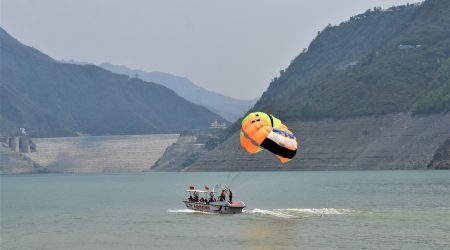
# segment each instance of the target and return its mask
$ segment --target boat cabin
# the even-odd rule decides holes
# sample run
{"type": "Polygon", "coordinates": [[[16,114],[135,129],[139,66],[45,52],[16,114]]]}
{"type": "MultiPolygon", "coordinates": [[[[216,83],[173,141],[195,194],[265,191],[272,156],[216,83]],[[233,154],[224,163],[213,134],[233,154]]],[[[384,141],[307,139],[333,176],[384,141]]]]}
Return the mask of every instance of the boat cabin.
{"type": "Polygon", "coordinates": [[[195,189],[195,187],[194,186],[190,186],[188,190],[185,191],[189,194],[188,195],[187,201],[194,202],[203,202],[208,203],[220,201],[227,201],[231,203],[232,203],[232,191],[228,188],[223,188],[219,186],[218,186],[212,190],[211,191],[207,185],[204,190],[195,189]]]}
{"type": "Polygon", "coordinates": [[[233,196],[232,191],[228,188],[224,188],[219,185],[215,185],[217,186],[211,191],[207,185],[203,190],[197,188],[196,190],[194,186],[190,186],[186,192],[188,193],[188,197],[183,201],[187,208],[200,211],[209,212],[232,213],[240,213],[245,206],[245,204],[241,201],[233,201],[233,196]]]}

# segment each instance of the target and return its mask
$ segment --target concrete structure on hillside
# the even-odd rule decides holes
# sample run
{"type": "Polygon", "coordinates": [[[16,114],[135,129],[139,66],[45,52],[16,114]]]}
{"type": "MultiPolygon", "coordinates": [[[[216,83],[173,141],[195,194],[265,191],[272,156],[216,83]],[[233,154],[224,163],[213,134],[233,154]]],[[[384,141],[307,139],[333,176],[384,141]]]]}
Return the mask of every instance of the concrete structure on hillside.
{"type": "Polygon", "coordinates": [[[40,173],[47,172],[46,168],[41,166],[29,158],[23,153],[28,153],[36,151],[36,146],[26,134],[26,130],[21,130],[21,132],[14,135],[0,135],[0,174],[33,173],[40,173]]]}
{"type": "Polygon", "coordinates": [[[15,152],[25,153],[36,152],[36,145],[32,142],[31,138],[27,135],[25,129],[21,128],[20,132],[15,135],[0,135],[0,142],[5,144],[10,149],[15,152]]]}
{"type": "Polygon", "coordinates": [[[215,121],[211,123],[210,128],[213,129],[226,129],[227,127],[225,123],[219,123],[217,120],[217,118],[215,121]]]}
{"type": "Polygon", "coordinates": [[[398,48],[403,50],[406,49],[413,49],[420,48],[423,46],[419,44],[415,45],[407,44],[406,45],[400,44],[398,47],[398,48]]]}
{"type": "Polygon", "coordinates": [[[25,155],[21,153],[12,151],[9,147],[7,147],[5,143],[0,143],[0,174],[6,174],[29,173],[44,173],[48,172],[46,168],[38,164],[29,158],[25,155]]]}

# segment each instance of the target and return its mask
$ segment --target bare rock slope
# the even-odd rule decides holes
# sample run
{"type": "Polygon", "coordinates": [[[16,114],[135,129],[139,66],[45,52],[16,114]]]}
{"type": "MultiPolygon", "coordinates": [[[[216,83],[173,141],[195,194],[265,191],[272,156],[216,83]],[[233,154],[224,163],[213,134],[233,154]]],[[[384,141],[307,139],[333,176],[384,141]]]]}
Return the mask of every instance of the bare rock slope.
{"type": "Polygon", "coordinates": [[[239,137],[237,133],[188,167],[183,171],[231,171],[254,170],[277,170],[281,169],[290,170],[345,170],[368,169],[421,169],[427,167],[439,147],[450,135],[450,112],[445,115],[432,115],[415,117],[405,114],[386,115],[379,117],[373,116],[338,120],[328,119],[317,121],[292,121],[286,123],[299,137],[300,148],[294,160],[282,166],[273,155],[265,150],[257,155],[250,155],[239,145],[239,137]]]}
{"type": "Polygon", "coordinates": [[[199,142],[197,137],[192,133],[182,133],[179,137],[176,142],[171,145],[167,148],[162,156],[150,169],[152,171],[178,171],[193,163],[196,159],[207,152],[204,144],[199,142]]]}
{"type": "Polygon", "coordinates": [[[433,158],[433,159],[428,166],[428,168],[437,169],[450,169],[450,136],[438,149],[435,154],[433,158]]]}

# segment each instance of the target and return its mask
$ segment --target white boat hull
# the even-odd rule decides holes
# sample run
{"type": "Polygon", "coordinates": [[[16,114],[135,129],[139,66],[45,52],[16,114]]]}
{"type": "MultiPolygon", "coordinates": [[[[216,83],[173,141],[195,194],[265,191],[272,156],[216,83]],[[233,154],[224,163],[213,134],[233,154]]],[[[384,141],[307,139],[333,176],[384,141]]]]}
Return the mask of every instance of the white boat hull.
{"type": "Polygon", "coordinates": [[[245,205],[243,202],[235,202],[231,203],[227,202],[210,202],[212,203],[198,202],[185,200],[182,202],[184,202],[187,208],[193,210],[197,211],[210,212],[219,213],[230,214],[241,213],[245,205]]]}

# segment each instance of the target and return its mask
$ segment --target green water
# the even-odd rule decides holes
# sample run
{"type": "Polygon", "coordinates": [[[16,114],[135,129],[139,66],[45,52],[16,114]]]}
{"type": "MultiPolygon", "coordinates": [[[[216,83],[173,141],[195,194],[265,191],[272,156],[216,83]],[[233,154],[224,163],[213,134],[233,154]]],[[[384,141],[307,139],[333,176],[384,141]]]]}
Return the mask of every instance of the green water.
{"type": "Polygon", "coordinates": [[[450,249],[450,171],[363,171],[341,172],[324,172],[255,172],[233,173],[160,173],[65,175],[26,175],[0,176],[1,186],[1,249],[236,249],[450,249]],[[241,199],[248,205],[243,214],[235,215],[208,214],[186,210],[181,202],[185,195],[184,191],[189,184],[201,188],[205,183],[211,186],[216,183],[230,183],[236,200],[241,199]]]}

